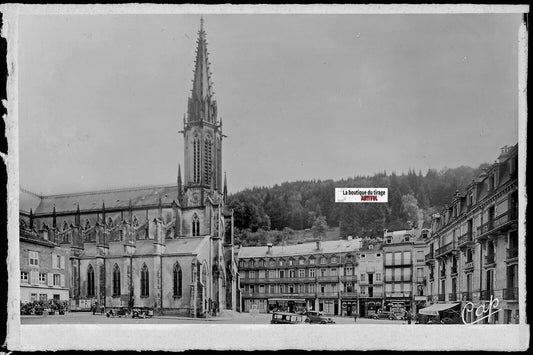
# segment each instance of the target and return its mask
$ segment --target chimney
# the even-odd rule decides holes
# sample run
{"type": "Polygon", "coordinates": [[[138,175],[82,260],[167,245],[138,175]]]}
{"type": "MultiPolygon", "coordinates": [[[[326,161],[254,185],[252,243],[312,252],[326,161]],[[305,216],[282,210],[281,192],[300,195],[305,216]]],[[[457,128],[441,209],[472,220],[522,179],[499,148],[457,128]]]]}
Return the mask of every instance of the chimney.
{"type": "Polygon", "coordinates": [[[316,242],[316,249],[319,250],[321,249],[321,242],[322,241],[318,240],[316,242]]]}
{"type": "Polygon", "coordinates": [[[268,243],[267,245],[268,249],[267,250],[267,254],[271,254],[272,248],[272,243],[268,243]]]}

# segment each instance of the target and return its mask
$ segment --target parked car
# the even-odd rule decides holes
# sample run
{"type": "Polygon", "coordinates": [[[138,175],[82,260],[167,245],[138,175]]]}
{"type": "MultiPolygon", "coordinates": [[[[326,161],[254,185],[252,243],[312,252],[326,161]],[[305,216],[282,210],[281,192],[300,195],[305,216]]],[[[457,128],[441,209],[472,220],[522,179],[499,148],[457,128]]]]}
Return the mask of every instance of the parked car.
{"type": "Polygon", "coordinates": [[[392,312],[386,311],[381,311],[381,312],[374,314],[372,318],[375,319],[383,319],[396,320],[397,318],[392,312]]]}
{"type": "Polygon", "coordinates": [[[306,318],[305,322],[312,324],[313,323],[326,324],[331,323],[335,323],[331,318],[327,318],[323,316],[323,312],[313,311],[307,311],[306,314],[307,318],[306,318]]]}
{"type": "Polygon", "coordinates": [[[274,324],[295,324],[302,323],[303,316],[301,314],[284,312],[273,312],[271,322],[269,323],[274,324]]]}

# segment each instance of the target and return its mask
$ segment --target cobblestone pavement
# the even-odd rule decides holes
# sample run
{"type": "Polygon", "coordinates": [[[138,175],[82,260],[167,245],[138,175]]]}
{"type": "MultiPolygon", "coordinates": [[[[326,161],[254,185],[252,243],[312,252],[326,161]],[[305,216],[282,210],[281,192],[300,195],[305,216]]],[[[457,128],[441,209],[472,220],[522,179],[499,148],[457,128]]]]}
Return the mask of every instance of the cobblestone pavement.
{"type": "MultiPolygon", "coordinates": [[[[252,315],[248,313],[227,312],[220,316],[209,318],[202,318],[198,319],[182,317],[166,316],[157,316],[153,318],[142,319],[127,317],[122,317],[108,318],[104,315],[99,314],[95,315],[89,312],[73,312],[63,315],[25,316],[21,316],[21,324],[119,324],[200,324],[208,322],[215,322],[218,324],[270,324],[271,314],[262,314],[252,315]]],[[[405,321],[390,320],[384,319],[377,320],[365,318],[357,318],[356,324],[405,324],[405,321]]],[[[354,324],[354,319],[350,317],[330,317],[338,324],[354,324]]],[[[326,326],[328,325],[316,325],[310,326],[326,326]]]]}

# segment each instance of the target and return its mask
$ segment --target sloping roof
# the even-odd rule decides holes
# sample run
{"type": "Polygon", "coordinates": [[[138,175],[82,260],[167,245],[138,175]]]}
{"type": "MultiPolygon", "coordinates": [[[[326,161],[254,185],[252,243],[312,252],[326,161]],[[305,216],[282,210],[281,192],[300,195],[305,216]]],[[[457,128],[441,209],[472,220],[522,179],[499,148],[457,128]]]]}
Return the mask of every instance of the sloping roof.
{"type": "Polygon", "coordinates": [[[178,189],[177,185],[166,185],[162,186],[153,186],[100,191],[87,192],[48,196],[43,196],[38,205],[34,210],[34,213],[51,213],[55,204],[56,212],[76,211],[78,202],[81,211],[86,210],[101,209],[104,202],[106,208],[128,208],[130,199],[133,207],[152,205],[158,205],[160,196],[163,203],[169,203],[173,200],[177,200],[178,193],[178,189]]]}
{"type": "Polygon", "coordinates": [[[207,242],[211,238],[208,236],[201,237],[185,237],[174,239],[166,240],[165,245],[166,243],[165,254],[170,254],[174,253],[185,254],[197,254],[203,244],[207,242]]]}
{"type": "Polygon", "coordinates": [[[26,190],[24,189],[20,189],[19,200],[19,210],[22,211],[29,213],[31,209],[35,213],[35,211],[41,202],[41,197],[34,193],[26,190]]]}
{"type": "Polygon", "coordinates": [[[361,241],[357,239],[351,240],[321,241],[321,249],[317,251],[316,242],[282,246],[272,246],[270,252],[267,254],[269,246],[249,247],[241,247],[239,251],[239,258],[262,257],[298,256],[299,255],[329,253],[340,253],[360,250],[361,245],[361,241]]]}

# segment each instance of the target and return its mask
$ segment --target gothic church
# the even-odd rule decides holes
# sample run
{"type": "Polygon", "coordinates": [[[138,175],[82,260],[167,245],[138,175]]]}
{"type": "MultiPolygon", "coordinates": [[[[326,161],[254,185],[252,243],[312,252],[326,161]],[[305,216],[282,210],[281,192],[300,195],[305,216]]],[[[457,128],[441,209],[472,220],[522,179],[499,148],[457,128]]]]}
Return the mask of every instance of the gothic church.
{"type": "Polygon", "coordinates": [[[87,309],[94,303],[108,307],[151,307],[156,314],[172,314],[196,317],[203,316],[214,308],[237,310],[239,299],[237,284],[237,265],[233,242],[233,211],[226,207],[226,176],[222,182],[222,123],[217,116],[217,104],[213,96],[209,67],[206,35],[202,19],[198,37],[193,86],[184,123],[184,178],[179,167],[176,185],[88,192],[48,196],[40,196],[22,189],[20,195],[20,245],[21,301],[52,298],[70,300],[71,309],[87,309]]]}

